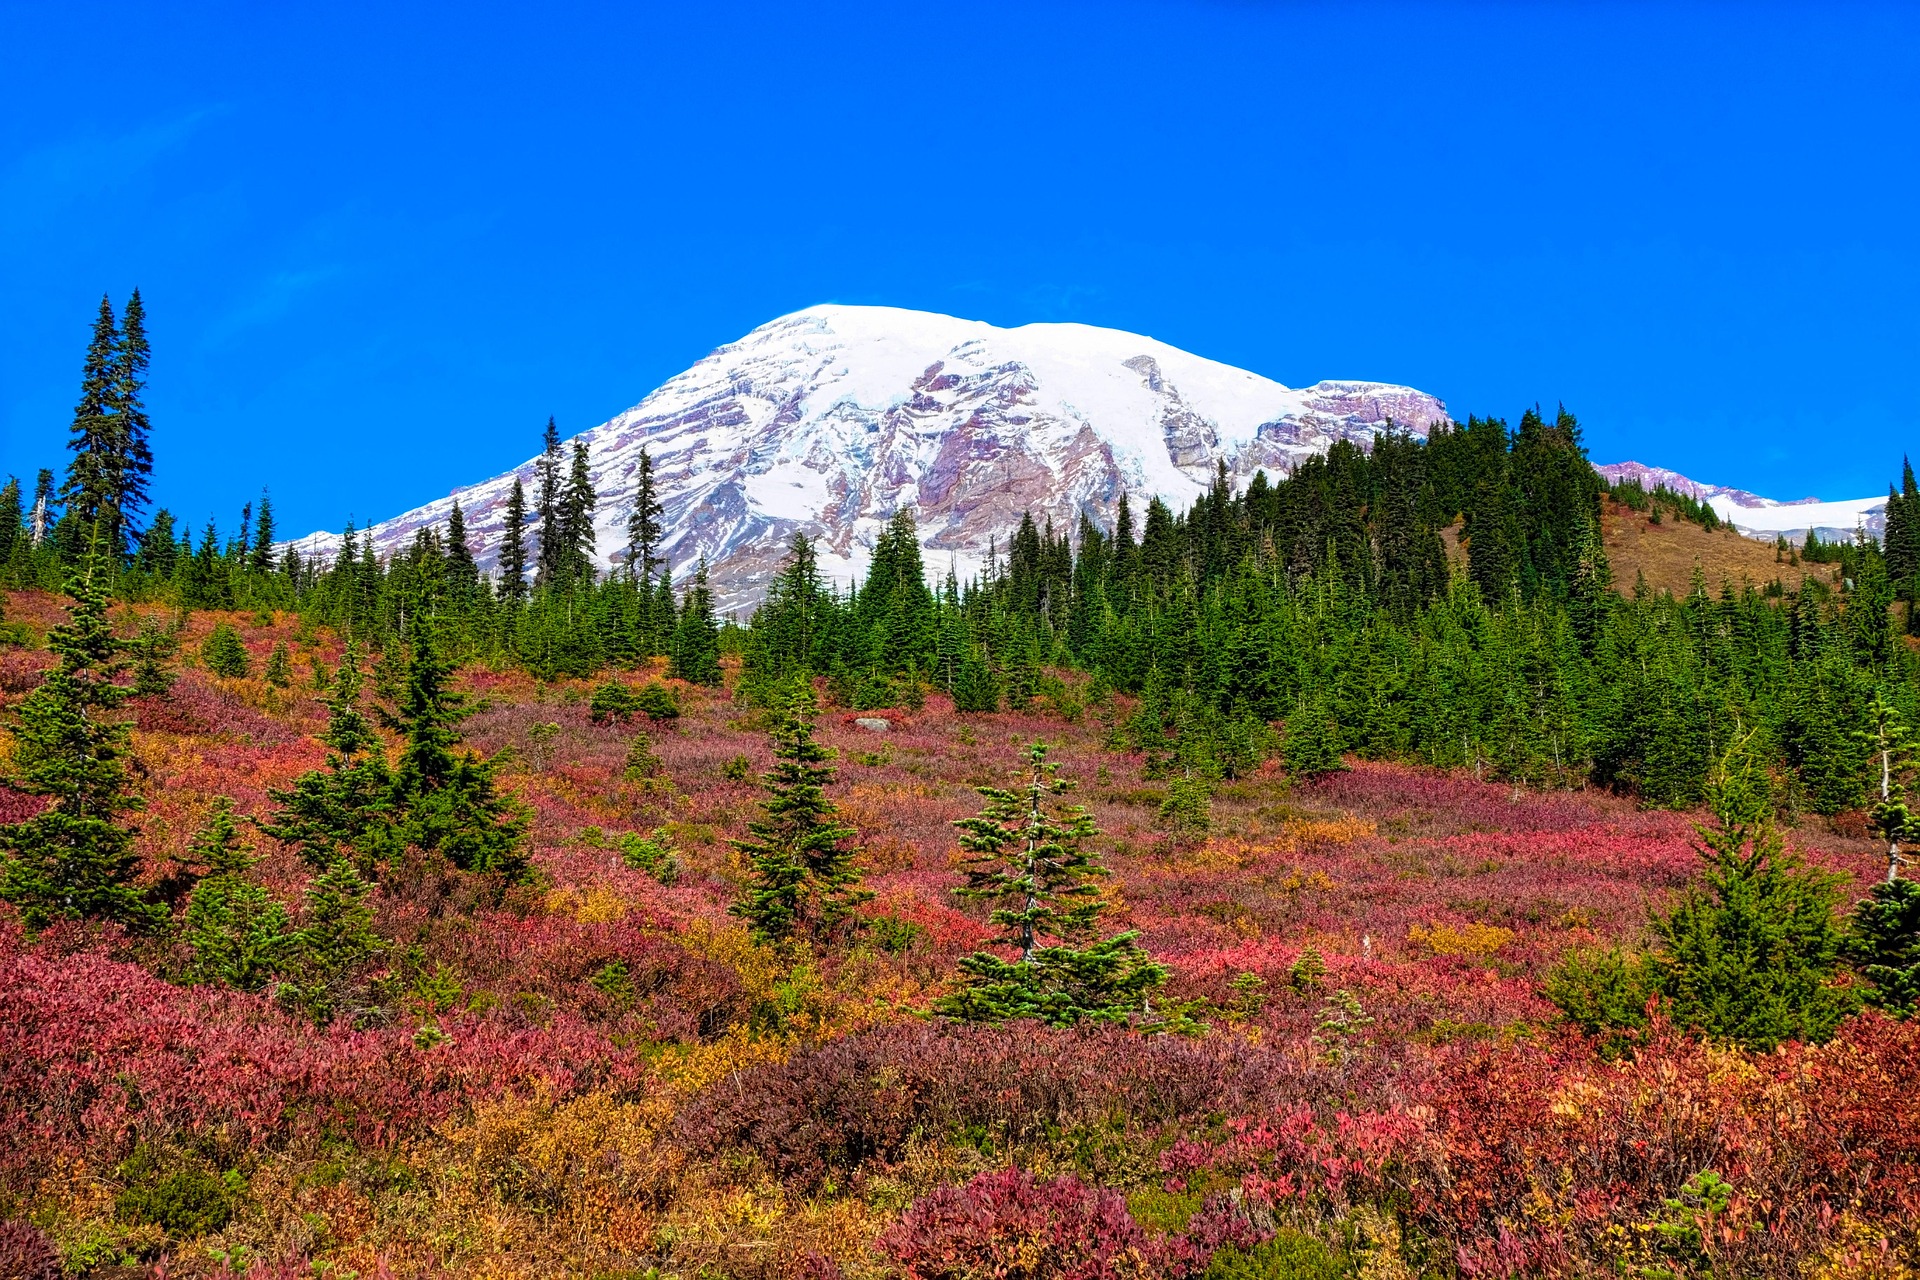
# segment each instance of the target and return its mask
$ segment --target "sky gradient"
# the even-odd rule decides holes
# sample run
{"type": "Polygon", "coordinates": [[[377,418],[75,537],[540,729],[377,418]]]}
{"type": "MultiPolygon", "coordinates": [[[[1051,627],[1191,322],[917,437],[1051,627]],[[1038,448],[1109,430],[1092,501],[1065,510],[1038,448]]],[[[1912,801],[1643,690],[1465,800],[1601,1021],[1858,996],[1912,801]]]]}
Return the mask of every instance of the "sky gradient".
{"type": "Polygon", "coordinates": [[[1638,460],[1778,497],[1858,497],[1881,489],[1911,449],[1920,358],[1920,7],[1152,4],[1034,4],[941,6],[49,5],[0,4],[0,475],[59,465],[98,296],[140,287],[150,315],[156,499],[196,525],[271,487],[285,533],[389,516],[530,457],[549,413],[567,434],[608,419],[716,346],[782,313],[824,300],[924,308],[1007,325],[1064,319],[1134,330],[1296,386],[1329,377],[1404,382],[1443,397],[1457,416],[1564,402],[1580,416],[1596,461],[1638,460]]]}

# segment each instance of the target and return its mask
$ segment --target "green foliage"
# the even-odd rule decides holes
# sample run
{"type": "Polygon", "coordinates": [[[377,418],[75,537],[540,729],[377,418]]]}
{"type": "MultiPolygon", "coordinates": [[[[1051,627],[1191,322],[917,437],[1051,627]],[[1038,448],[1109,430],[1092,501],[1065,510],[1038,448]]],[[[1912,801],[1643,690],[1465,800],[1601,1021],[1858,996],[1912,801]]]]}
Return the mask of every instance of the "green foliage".
{"type": "Polygon", "coordinates": [[[1029,776],[1021,792],[991,787],[977,788],[987,802],[979,815],[959,821],[968,884],[954,891],[960,896],[995,904],[988,919],[1001,930],[996,944],[1017,954],[1013,961],[983,950],[959,961],[960,989],[934,1002],[936,1011],[956,1020],[985,1022],[1029,1017],[1057,1027],[1087,1022],[1127,1022],[1145,1013],[1152,995],[1164,984],[1168,970],[1152,961],[1131,931],[1096,940],[1097,924],[1107,907],[1094,881],[1106,872],[1082,844],[1097,833],[1085,808],[1051,803],[1069,788],[1046,758],[1049,748],[1036,742],[1027,749],[1029,776]]]}
{"type": "Polygon", "coordinates": [[[616,681],[607,681],[595,686],[589,702],[589,713],[593,722],[601,724],[614,723],[625,724],[642,711],[639,698],[626,686],[616,681]]]}
{"type": "Polygon", "coordinates": [[[1303,949],[1300,954],[1289,968],[1288,975],[1289,983],[1295,991],[1304,994],[1319,990],[1326,970],[1325,958],[1316,947],[1309,943],[1303,949]]]}
{"type": "Polygon", "coordinates": [[[246,991],[259,991],[276,975],[293,940],[287,913],[262,887],[246,878],[253,861],[238,840],[230,799],[218,798],[211,819],[193,841],[193,860],[205,865],[208,873],[196,884],[181,927],[192,956],[186,975],[190,982],[229,986],[246,991]]]}
{"type": "Polygon", "coordinates": [[[680,866],[677,852],[663,834],[657,831],[645,837],[635,832],[622,833],[617,844],[624,864],[629,868],[645,872],[662,884],[670,886],[678,881],[680,866]]]}
{"type": "Polygon", "coordinates": [[[1848,922],[1847,955],[1870,986],[1867,1002],[1894,1016],[1909,1018],[1920,1012],[1920,883],[1905,878],[1876,884],[1867,897],[1856,905],[1848,922]]]}
{"type": "Polygon", "coordinates": [[[201,660],[208,670],[219,677],[237,678],[246,676],[252,667],[250,657],[236,630],[229,624],[222,622],[217,624],[207,640],[201,646],[201,660]]]}
{"type": "Polygon", "coordinates": [[[135,656],[134,675],[131,691],[134,696],[164,697],[170,692],[178,674],[167,665],[177,650],[177,642],[173,634],[150,616],[142,620],[139,636],[129,644],[135,656]]]}
{"type": "Polygon", "coordinates": [[[357,650],[350,644],[331,683],[328,726],[321,739],[328,749],[325,767],[301,775],[290,789],[269,789],[268,794],[280,808],[261,826],[269,834],[294,846],[309,866],[321,870],[346,857],[365,872],[395,855],[397,835],[394,826],[393,780],[376,731],[359,706],[361,682],[357,650]]]}
{"type": "Polygon", "coordinates": [[[741,782],[747,781],[752,775],[752,765],[750,760],[745,754],[736,754],[723,763],[720,770],[721,776],[728,781],[741,782]]]}
{"type": "Polygon", "coordinates": [[[1168,785],[1166,798],[1159,807],[1158,816],[1178,840],[1194,840],[1203,838],[1211,827],[1212,780],[1202,771],[1187,769],[1171,778],[1168,785]]]}
{"type": "Polygon", "coordinates": [[[1269,1241],[1244,1249],[1228,1246],[1215,1251],[1201,1275],[1201,1280],[1353,1280],[1360,1275],[1360,1268],[1351,1256],[1301,1232],[1282,1228],[1269,1241]]]}
{"type": "Polygon", "coordinates": [[[1349,990],[1339,989],[1327,996],[1316,1016],[1312,1043],[1329,1062],[1339,1064],[1351,1056],[1374,1019],[1366,1014],[1358,998],[1349,990]]]}
{"type": "Polygon", "coordinates": [[[374,928],[370,901],[371,887],[345,858],[339,858],[308,885],[300,929],[294,934],[288,968],[290,980],[278,988],[281,999],[324,1023],[341,1014],[356,1019],[364,1010],[365,970],[384,948],[374,928]]]}
{"type": "Polygon", "coordinates": [[[1633,1033],[1647,1026],[1646,1005],[1660,993],[1661,975],[1656,965],[1645,955],[1614,947],[1571,953],[1550,971],[1545,982],[1545,994],[1571,1023],[1601,1039],[1603,1049],[1612,1056],[1625,1049],[1633,1033]]]}
{"type": "Polygon", "coordinates": [[[635,996],[635,992],[629,967],[624,961],[616,959],[605,964],[589,978],[589,984],[617,1007],[625,1007],[631,1004],[635,996]]]}
{"type": "Polygon", "coordinates": [[[277,642],[271,651],[263,673],[264,678],[271,687],[284,689],[291,685],[292,675],[289,653],[285,642],[277,642]]]}
{"type": "Polygon", "coordinates": [[[653,778],[662,774],[664,767],[661,757],[654,752],[652,740],[647,733],[636,733],[630,744],[624,767],[625,778],[632,781],[640,781],[653,778]]]}
{"type": "Polygon", "coordinates": [[[1701,877],[1652,920],[1662,991],[1674,1020],[1710,1036],[1765,1051],[1785,1040],[1823,1041],[1853,1008],[1854,997],[1832,983],[1843,941],[1836,915],[1844,877],[1806,867],[1785,849],[1773,824],[1771,788],[1749,733],[1735,738],[1708,793],[1716,825],[1696,827],[1704,866],[1701,877]]]}
{"type": "Polygon", "coordinates": [[[134,885],[139,860],[120,816],[141,806],[127,778],[129,727],[111,714],[130,694],[116,680],[125,668],[125,643],[115,638],[107,613],[108,566],[97,531],[82,566],[68,579],[69,618],[50,632],[47,643],[59,662],[18,706],[8,730],[14,742],[12,786],[52,801],[44,811],[21,822],[0,825],[0,898],[16,906],[29,928],[38,929],[57,918],[105,918],[138,928],[156,926],[166,914],[134,885]]]}
{"type": "Polygon", "coordinates": [[[668,675],[697,685],[718,686],[721,682],[719,630],[715,617],[711,592],[708,585],[705,559],[700,562],[694,581],[682,603],[678,620],[674,628],[669,653],[668,675]]]}
{"type": "Polygon", "coordinates": [[[677,719],[681,713],[679,703],[671,688],[656,679],[643,686],[636,696],[635,709],[655,722],[677,719]]]}
{"type": "Polygon", "coordinates": [[[842,930],[857,906],[872,895],[861,889],[854,830],[835,821],[835,807],[823,790],[834,775],[829,752],[815,741],[813,731],[817,709],[811,690],[802,686],[789,701],[774,709],[771,739],[776,763],[764,779],[767,795],[762,802],[763,816],[749,825],[749,839],[732,842],[749,864],[748,878],[730,912],[748,922],[756,939],[772,942],[803,933],[824,941],[842,930]]]}
{"type": "Polygon", "coordinates": [[[1309,778],[1345,770],[1347,766],[1341,756],[1340,734],[1322,698],[1303,699],[1287,717],[1281,754],[1288,771],[1296,777],[1309,778]]]}
{"type": "Polygon", "coordinates": [[[115,1200],[116,1213],[125,1220],[158,1225],[175,1239],[190,1239],[218,1232],[228,1224],[245,1190],[245,1183],[236,1172],[223,1177],[198,1166],[155,1172],[144,1150],[122,1166],[122,1175],[131,1181],[115,1200]]]}

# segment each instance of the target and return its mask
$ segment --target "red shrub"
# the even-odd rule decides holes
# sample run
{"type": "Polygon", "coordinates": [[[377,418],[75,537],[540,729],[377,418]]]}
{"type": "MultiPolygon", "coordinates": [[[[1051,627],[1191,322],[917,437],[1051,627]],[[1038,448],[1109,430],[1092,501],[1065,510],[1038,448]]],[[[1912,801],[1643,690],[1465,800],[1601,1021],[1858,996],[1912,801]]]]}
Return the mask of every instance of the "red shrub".
{"type": "Polygon", "coordinates": [[[896,1224],[879,1238],[879,1247],[913,1280],[1099,1280],[1184,1274],[1194,1262],[1193,1248],[1182,1238],[1150,1235],[1129,1216],[1124,1198],[1114,1191],[1086,1186],[1070,1176],[1042,1184],[1020,1169],[978,1175],[962,1187],[940,1189],[916,1201],[896,1224]]]}

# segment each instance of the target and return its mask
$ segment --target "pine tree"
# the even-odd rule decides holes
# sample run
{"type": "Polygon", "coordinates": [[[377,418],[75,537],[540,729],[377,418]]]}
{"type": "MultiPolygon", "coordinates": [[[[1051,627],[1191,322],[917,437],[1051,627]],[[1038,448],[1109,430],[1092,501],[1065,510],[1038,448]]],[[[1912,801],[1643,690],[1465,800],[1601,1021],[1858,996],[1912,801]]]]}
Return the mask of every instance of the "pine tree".
{"type": "Polygon", "coordinates": [[[263,673],[264,678],[269,686],[283,689],[290,686],[292,677],[289,653],[285,641],[276,643],[270,654],[263,673]]]}
{"type": "Polygon", "coordinates": [[[268,795],[280,808],[262,827],[268,834],[295,846],[303,860],[319,871],[347,858],[366,872],[393,853],[391,778],[377,733],[359,705],[362,684],[356,648],[350,644],[331,683],[328,724],[321,741],[328,749],[325,767],[302,774],[288,790],[268,789],[268,795]]]}
{"type": "Polygon", "coordinates": [[[145,327],[144,303],[137,287],[132,293],[122,315],[120,339],[114,363],[115,455],[116,467],[114,506],[116,517],[116,551],[123,552],[135,531],[136,514],[146,505],[153,459],[149,442],[150,424],[143,399],[151,353],[145,327]]]}
{"type": "Polygon", "coordinates": [[[367,991],[361,975],[382,949],[368,901],[372,888],[343,857],[332,862],[307,888],[301,926],[292,937],[288,967],[293,980],[281,988],[280,997],[324,1023],[343,1013],[357,1014],[367,991]]]}
{"type": "Polygon", "coordinates": [[[1312,778],[1333,772],[1344,771],[1347,767],[1341,756],[1341,741],[1325,699],[1320,697],[1310,699],[1303,697],[1286,720],[1281,755],[1286,768],[1295,777],[1312,778]]]}
{"type": "Polygon", "coordinates": [[[804,932],[824,942],[839,932],[857,906],[872,896],[859,888],[861,875],[854,861],[858,851],[848,844],[858,833],[835,821],[835,805],[825,797],[824,787],[834,776],[829,753],[813,737],[816,708],[811,689],[801,684],[776,710],[771,735],[776,764],[763,780],[768,794],[762,802],[763,817],[749,825],[749,839],[732,842],[749,863],[749,878],[730,912],[748,921],[756,938],[777,941],[804,932]]]}
{"type": "Polygon", "coordinates": [[[249,654],[234,628],[226,622],[219,622],[201,647],[201,658],[208,670],[221,677],[238,678],[248,675],[251,666],[249,654]]]}
{"type": "Polygon", "coordinates": [[[999,709],[998,685],[984,655],[977,645],[967,645],[952,691],[955,712],[967,713],[992,713],[999,709]]]}
{"type": "Polygon", "coordinates": [[[564,550],[559,580],[567,584],[585,583],[590,585],[594,579],[595,530],[593,517],[596,506],[596,495],[591,481],[588,444],[584,438],[576,438],[573,447],[570,474],[560,499],[560,528],[564,550]]]}
{"type": "Polygon", "coordinates": [[[130,691],[135,697],[165,697],[171,690],[178,675],[167,664],[178,646],[174,636],[153,617],[142,619],[140,634],[129,646],[135,654],[134,679],[130,691]]]}
{"type": "Polygon", "coordinates": [[[1878,777],[1878,801],[1870,815],[1876,829],[1886,844],[1887,882],[1898,881],[1903,863],[1902,844],[1910,844],[1920,833],[1920,819],[1912,813],[1908,803],[1916,768],[1914,742],[1906,725],[1884,695],[1876,692],[1867,709],[1867,727],[1854,735],[1870,752],[1878,777]]]}
{"type": "Polygon", "coordinates": [[[653,581],[655,569],[661,562],[658,552],[664,532],[662,504],[658,500],[652,464],[648,450],[643,446],[640,456],[633,504],[628,519],[627,567],[629,580],[644,584],[653,581]]]}
{"type": "Polygon", "coordinates": [[[463,512],[457,497],[453,502],[448,522],[446,563],[448,580],[456,594],[464,598],[474,589],[479,579],[479,570],[469,545],[463,512]]]}
{"type": "Polygon", "coordinates": [[[193,839],[193,859],[206,865],[206,874],[196,884],[183,921],[183,935],[193,955],[186,972],[189,982],[228,986],[247,991],[260,991],[275,975],[292,940],[288,915],[261,886],[251,881],[246,874],[254,862],[240,842],[235,827],[231,799],[219,797],[209,822],[193,839]]]}
{"type": "Polygon", "coordinates": [[[960,896],[997,904],[988,919],[1001,930],[996,944],[1017,954],[1013,961],[984,950],[959,961],[961,989],[935,1002],[936,1012],[956,1020],[985,1022],[1030,1017],[1056,1027],[1086,1022],[1124,1022],[1147,1011],[1152,994],[1166,981],[1168,970],[1152,961],[1131,931],[1094,941],[1098,920],[1108,907],[1093,881],[1106,871],[1081,845],[1097,834],[1087,810],[1076,805],[1060,810],[1051,802],[1069,788],[1047,761],[1048,747],[1035,743],[1025,752],[1030,772],[1024,789],[977,788],[987,802],[979,815],[959,821],[961,847],[973,855],[966,859],[967,886],[954,891],[960,896]]]}
{"type": "Polygon", "coordinates": [[[442,856],[462,871],[495,875],[506,881],[518,880],[529,867],[523,840],[530,818],[513,800],[499,795],[495,781],[497,764],[470,751],[454,751],[461,741],[457,726],[467,713],[463,698],[449,687],[453,671],[427,614],[417,611],[410,623],[405,689],[391,724],[406,741],[393,776],[391,798],[405,843],[442,856]]]}
{"type": "Polygon", "coordinates": [[[18,478],[10,475],[5,485],[0,487],[0,569],[4,569],[11,557],[15,544],[25,540],[26,535],[21,486],[18,478]]]}
{"type": "Polygon", "coordinates": [[[562,496],[560,439],[554,419],[550,416],[543,439],[543,452],[538,464],[539,486],[537,512],[540,523],[540,545],[535,582],[535,586],[550,585],[565,570],[566,548],[560,505],[562,496]]]}
{"type": "Polygon", "coordinates": [[[1857,904],[1850,919],[1847,943],[1849,956],[1870,987],[1866,1002],[1896,1017],[1910,1018],[1920,1013],[1920,881],[1897,879],[1875,885],[1866,899],[1857,904]]]}
{"type": "Polygon", "coordinates": [[[1660,987],[1673,1020],[1710,1036],[1764,1052],[1787,1040],[1822,1042],[1852,1009],[1854,995],[1832,983],[1844,941],[1836,916],[1843,876],[1806,867],[1785,849],[1773,821],[1773,794],[1750,730],[1735,737],[1722,759],[1708,793],[1716,823],[1696,826],[1704,872],[1671,907],[1653,919],[1660,987]]]}
{"type": "Polygon", "coordinates": [[[74,411],[68,447],[74,454],[61,495],[74,531],[90,531],[97,525],[108,539],[109,549],[115,546],[119,531],[117,500],[121,467],[118,445],[116,366],[120,355],[121,336],[109,298],[103,295],[83,365],[81,394],[74,411]]]}
{"type": "Polygon", "coordinates": [[[276,525],[269,493],[263,487],[248,568],[255,574],[264,576],[273,572],[276,525]]]}
{"type": "Polygon", "coordinates": [[[133,884],[140,861],[120,816],[141,806],[127,778],[129,725],[109,715],[130,693],[118,685],[126,645],[115,638],[107,614],[107,584],[112,577],[103,529],[96,528],[84,560],[68,578],[69,617],[48,634],[48,648],[58,656],[58,664],[19,705],[9,730],[14,741],[12,786],[52,802],[35,817],[0,827],[0,898],[17,906],[30,929],[60,918],[104,918],[137,927],[156,925],[164,913],[133,884]]]}
{"type": "Polygon", "coordinates": [[[498,559],[500,574],[499,594],[505,600],[514,604],[524,602],[528,589],[526,572],[527,564],[524,529],[526,514],[524,489],[516,477],[506,505],[501,548],[498,559]]]}
{"type": "Polygon", "coordinates": [[[711,593],[708,586],[706,562],[702,557],[693,583],[686,593],[672,637],[668,675],[694,684],[718,686],[722,680],[718,627],[714,615],[711,593]]]}

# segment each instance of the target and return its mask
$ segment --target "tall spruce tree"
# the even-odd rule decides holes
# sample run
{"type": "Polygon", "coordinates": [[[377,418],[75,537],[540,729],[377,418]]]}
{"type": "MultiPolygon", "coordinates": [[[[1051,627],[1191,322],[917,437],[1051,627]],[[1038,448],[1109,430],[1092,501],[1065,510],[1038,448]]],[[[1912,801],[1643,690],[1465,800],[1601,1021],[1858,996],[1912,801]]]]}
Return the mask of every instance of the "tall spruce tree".
{"type": "Polygon", "coordinates": [[[722,682],[719,635],[704,556],[699,563],[694,581],[686,592],[672,636],[668,675],[695,684],[717,686],[722,682]]]}
{"type": "Polygon", "coordinates": [[[67,589],[71,602],[67,620],[50,631],[47,643],[59,662],[18,707],[9,730],[14,742],[11,785],[29,794],[49,798],[50,806],[36,816],[0,827],[0,899],[13,903],[31,929],[61,918],[101,918],[140,928],[159,924],[165,911],[147,900],[135,882],[140,861],[122,816],[142,806],[129,784],[126,765],[130,732],[128,723],[111,715],[130,694],[117,681],[127,664],[107,614],[107,585],[112,577],[104,528],[96,526],[84,557],[70,575],[67,589]]]}
{"type": "Polygon", "coordinates": [[[596,497],[590,474],[588,445],[584,438],[577,438],[573,445],[570,473],[560,500],[560,526],[564,549],[564,564],[559,576],[565,584],[592,583],[594,578],[595,533],[594,524],[596,497]]]}
{"type": "Polygon", "coordinates": [[[525,497],[522,483],[516,477],[506,505],[501,547],[498,558],[500,575],[499,594],[506,601],[517,604],[525,600],[528,591],[526,546],[524,529],[526,517],[525,497]]]}
{"type": "Polygon", "coordinates": [[[534,582],[536,586],[549,585],[565,570],[567,551],[561,512],[562,487],[560,438],[555,420],[550,416],[543,438],[543,450],[538,466],[539,489],[537,494],[540,546],[534,582]]]}
{"type": "Polygon", "coordinates": [[[958,821],[968,884],[954,891],[960,896],[995,904],[988,919],[1001,930],[995,944],[1014,954],[1013,960],[986,950],[959,961],[961,989],[934,1002],[936,1011],[955,1020],[986,1022],[1028,1017],[1056,1027],[1088,1022],[1125,1022],[1148,1012],[1148,1002],[1169,976],[1166,968],[1151,961],[1132,930],[1097,940],[1098,922],[1109,906],[1093,881],[1107,872],[1082,844],[1097,834],[1087,810],[1055,803],[1070,787],[1047,760],[1048,748],[1038,742],[1027,749],[1028,778],[1022,790],[978,787],[987,803],[978,816],[958,821]]]}
{"type": "Polygon", "coordinates": [[[629,580],[643,584],[651,583],[661,562],[658,554],[664,531],[662,505],[658,498],[653,468],[648,450],[642,446],[635,486],[635,496],[628,520],[627,569],[629,580]]]}
{"type": "Polygon", "coordinates": [[[444,654],[433,622],[424,611],[417,611],[410,623],[405,687],[391,724],[406,741],[393,775],[391,799],[405,844],[440,855],[459,870],[496,876],[508,881],[520,879],[528,868],[524,837],[530,820],[525,810],[510,798],[499,794],[495,780],[498,764],[469,750],[455,751],[461,740],[457,727],[467,713],[463,697],[450,688],[453,667],[444,654]]]}
{"type": "Polygon", "coordinates": [[[263,576],[272,572],[275,566],[274,553],[276,525],[269,493],[263,487],[248,566],[254,574],[263,576]]]}
{"type": "Polygon", "coordinates": [[[288,913],[246,874],[254,862],[238,837],[230,798],[219,796],[207,825],[194,837],[193,855],[207,870],[195,886],[182,923],[182,934],[192,954],[186,973],[188,981],[258,992],[277,974],[293,938],[288,913]]]}
{"type": "Polygon", "coordinates": [[[860,888],[861,874],[855,862],[858,850],[849,844],[858,833],[836,821],[836,809],[823,790],[835,775],[829,752],[815,741],[813,731],[817,709],[810,686],[795,682],[775,707],[771,737],[776,764],[762,779],[768,795],[762,802],[763,816],[749,825],[749,839],[732,842],[748,862],[749,874],[738,901],[728,910],[748,922],[756,939],[776,942],[801,933],[824,942],[843,932],[855,908],[872,896],[860,888]]]}
{"type": "Polygon", "coordinates": [[[109,297],[103,295],[83,364],[81,392],[73,413],[68,446],[73,455],[60,496],[77,537],[89,535],[96,525],[108,536],[110,548],[118,531],[115,503],[119,480],[116,367],[119,356],[120,333],[109,297]]]}
{"type": "Polygon", "coordinates": [[[323,1023],[342,1016],[357,1022],[368,1011],[369,989],[364,972],[383,950],[369,901],[372,886],[360,876],[351,862],[341,857],[308,884],[300,928],[292,935],[286,967],[292,980],[281,987],[280,997],[323,1023]]]}
{"type": "Polygon", "coordinates": [[[298,776],[290,789],[267,789],[279,809],[260,826],[269,834],[294,846],[304,861],[321,871],[343,858],[350,860],[366,875],[393,855],[391,776],[378,734],[359,706],[362,686],[356,646],[349,645],[330,683],[329,719],[321,740],[328,752],[325,766],[298,776]]]}

